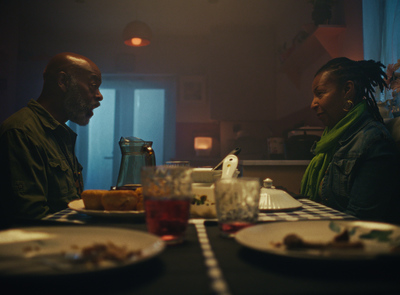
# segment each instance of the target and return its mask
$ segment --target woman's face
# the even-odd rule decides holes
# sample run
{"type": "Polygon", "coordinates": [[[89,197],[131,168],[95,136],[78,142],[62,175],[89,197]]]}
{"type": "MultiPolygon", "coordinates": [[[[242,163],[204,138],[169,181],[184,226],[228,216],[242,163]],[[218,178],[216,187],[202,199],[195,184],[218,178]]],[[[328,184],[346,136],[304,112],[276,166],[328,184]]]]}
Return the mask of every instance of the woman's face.
{"type": "Polygon", "coordinates": [[[329,72],[322,72],[315,77],[312,84],[313,100],[311,104],[311,108],[316,112],[317,116],[325,126],[331,128],[345,116],[347,112],[343,110],[346,101],[345,96],[346,93],[343,87],[339,87],[335,81],[329,78],[329,72]]]}

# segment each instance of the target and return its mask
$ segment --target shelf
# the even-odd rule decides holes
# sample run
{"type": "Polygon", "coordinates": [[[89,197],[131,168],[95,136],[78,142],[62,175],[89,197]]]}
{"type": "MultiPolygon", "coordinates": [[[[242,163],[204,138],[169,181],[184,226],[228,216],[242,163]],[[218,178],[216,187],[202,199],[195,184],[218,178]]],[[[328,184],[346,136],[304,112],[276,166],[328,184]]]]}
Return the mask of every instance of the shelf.
{"type": "Polygon", "coordinates": [[[341,41],[339,38],[340,34],[347,29],[343,26],[339,26],[319,25],[316,29],[303,43],[299,44],[283,63],[281,68],[297,86],[299,88],[301,74],[306,67],[313,62],[323,54],[327,52],[332,59],[339,56],[341,45],[341,41]]]}
{"type": "Polygon", "coordinates": [[[310,160],[240,160],[238,165],[247,166],[307,166],[310,162],[310,160]]]}

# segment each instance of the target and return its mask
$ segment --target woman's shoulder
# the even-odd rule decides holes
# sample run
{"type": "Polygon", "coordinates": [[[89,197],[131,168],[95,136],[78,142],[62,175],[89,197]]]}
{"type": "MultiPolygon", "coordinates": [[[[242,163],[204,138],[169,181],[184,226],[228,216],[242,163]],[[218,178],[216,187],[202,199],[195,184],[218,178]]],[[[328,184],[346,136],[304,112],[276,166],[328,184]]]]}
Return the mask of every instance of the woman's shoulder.
{"type": "Polygon", "coordinates": [[[372,116],[366,116],[361,120],[359,121],[347,131],[342,138],[340,142],[341,146],[346,150],[350,151],[350,150],[356,154],[375,153],[375,151],[380,154],[389,154],[393,155],[397,153],[395,143],[390,133],[383,123],[380,122],[373,119],[372,116]]]}
{"type": "Polygon", "coordinates": [[[384,123],[371,119],[373,120],[368,120],[364,126],[360,129],[362,137],[363,136],[367,138],[365,139],[373,140],[379,138],[380,140],[384,140],[393,141],[393,138],[387,127],[386,127],[384,123]]]}
{"type": "Polygon", "coordinates": [[[351,137],[355,136],[357,138],[367,140],[373,140],[378,138],[381,139],[385,139],[392,140],[392,137],[388,129],[385,124],[381,122],[376,120],[372,115],[367,112],[365,112],[355,124],[349,128],[344,137],[351,137]]]}

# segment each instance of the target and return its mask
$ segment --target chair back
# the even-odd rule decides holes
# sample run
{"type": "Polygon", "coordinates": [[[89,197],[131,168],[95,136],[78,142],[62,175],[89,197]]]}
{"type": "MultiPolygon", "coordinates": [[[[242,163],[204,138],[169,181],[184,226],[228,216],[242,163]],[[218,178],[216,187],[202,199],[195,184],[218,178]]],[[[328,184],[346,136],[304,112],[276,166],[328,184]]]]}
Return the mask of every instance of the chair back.
{"type": "Polygon", "coordinates": [[[395,118],[385,121],[386,126],[393,138],[396,144],[398,150],[400,153],[400,117],[395,117],[395,118]]]}

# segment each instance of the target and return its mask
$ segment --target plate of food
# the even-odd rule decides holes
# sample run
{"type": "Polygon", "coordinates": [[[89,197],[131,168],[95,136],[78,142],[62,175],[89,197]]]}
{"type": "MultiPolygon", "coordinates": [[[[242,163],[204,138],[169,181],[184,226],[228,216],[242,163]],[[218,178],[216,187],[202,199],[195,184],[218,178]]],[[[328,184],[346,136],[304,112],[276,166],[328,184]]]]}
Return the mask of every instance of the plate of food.
{"type": "Polygon", "coordinates": [[[256,225],[242,230],[237,233],[235,237],[236,241],[242,245],[252,249],[272,254],[295,258],[316,259],[357,260],[376,259],[380,257],[400,257],[400,227],[395,225],[384,223],[364,221],[338,221],[306,221],[286,222],[268,223],[256,225]]]}
{"type": "Polygon", "coordinates": [[[143,218],[145,214],[143,203],[143,197],[141,189],[142,188],[134,190],[86,190],[81,194],[82,199],[71,201],[68,205],[69,208],[78,212],[93,216],[110,217],[127,217],[131,218],[134,217],[143,218]]]}
{"type": "Polygon", "coordinates": [[[144,232],[134,230],[104,227],[72,226],[55,226],[53,227],[35,227],[11,229],[0,231],[0,275],[11,276],[23,275],[28,276],[32,275],[37,276],[44,275],[49,276],[75,274],[126,267],[149,259],[161,253],[165,247],[164,242],[157,236],[144,232]]]}

